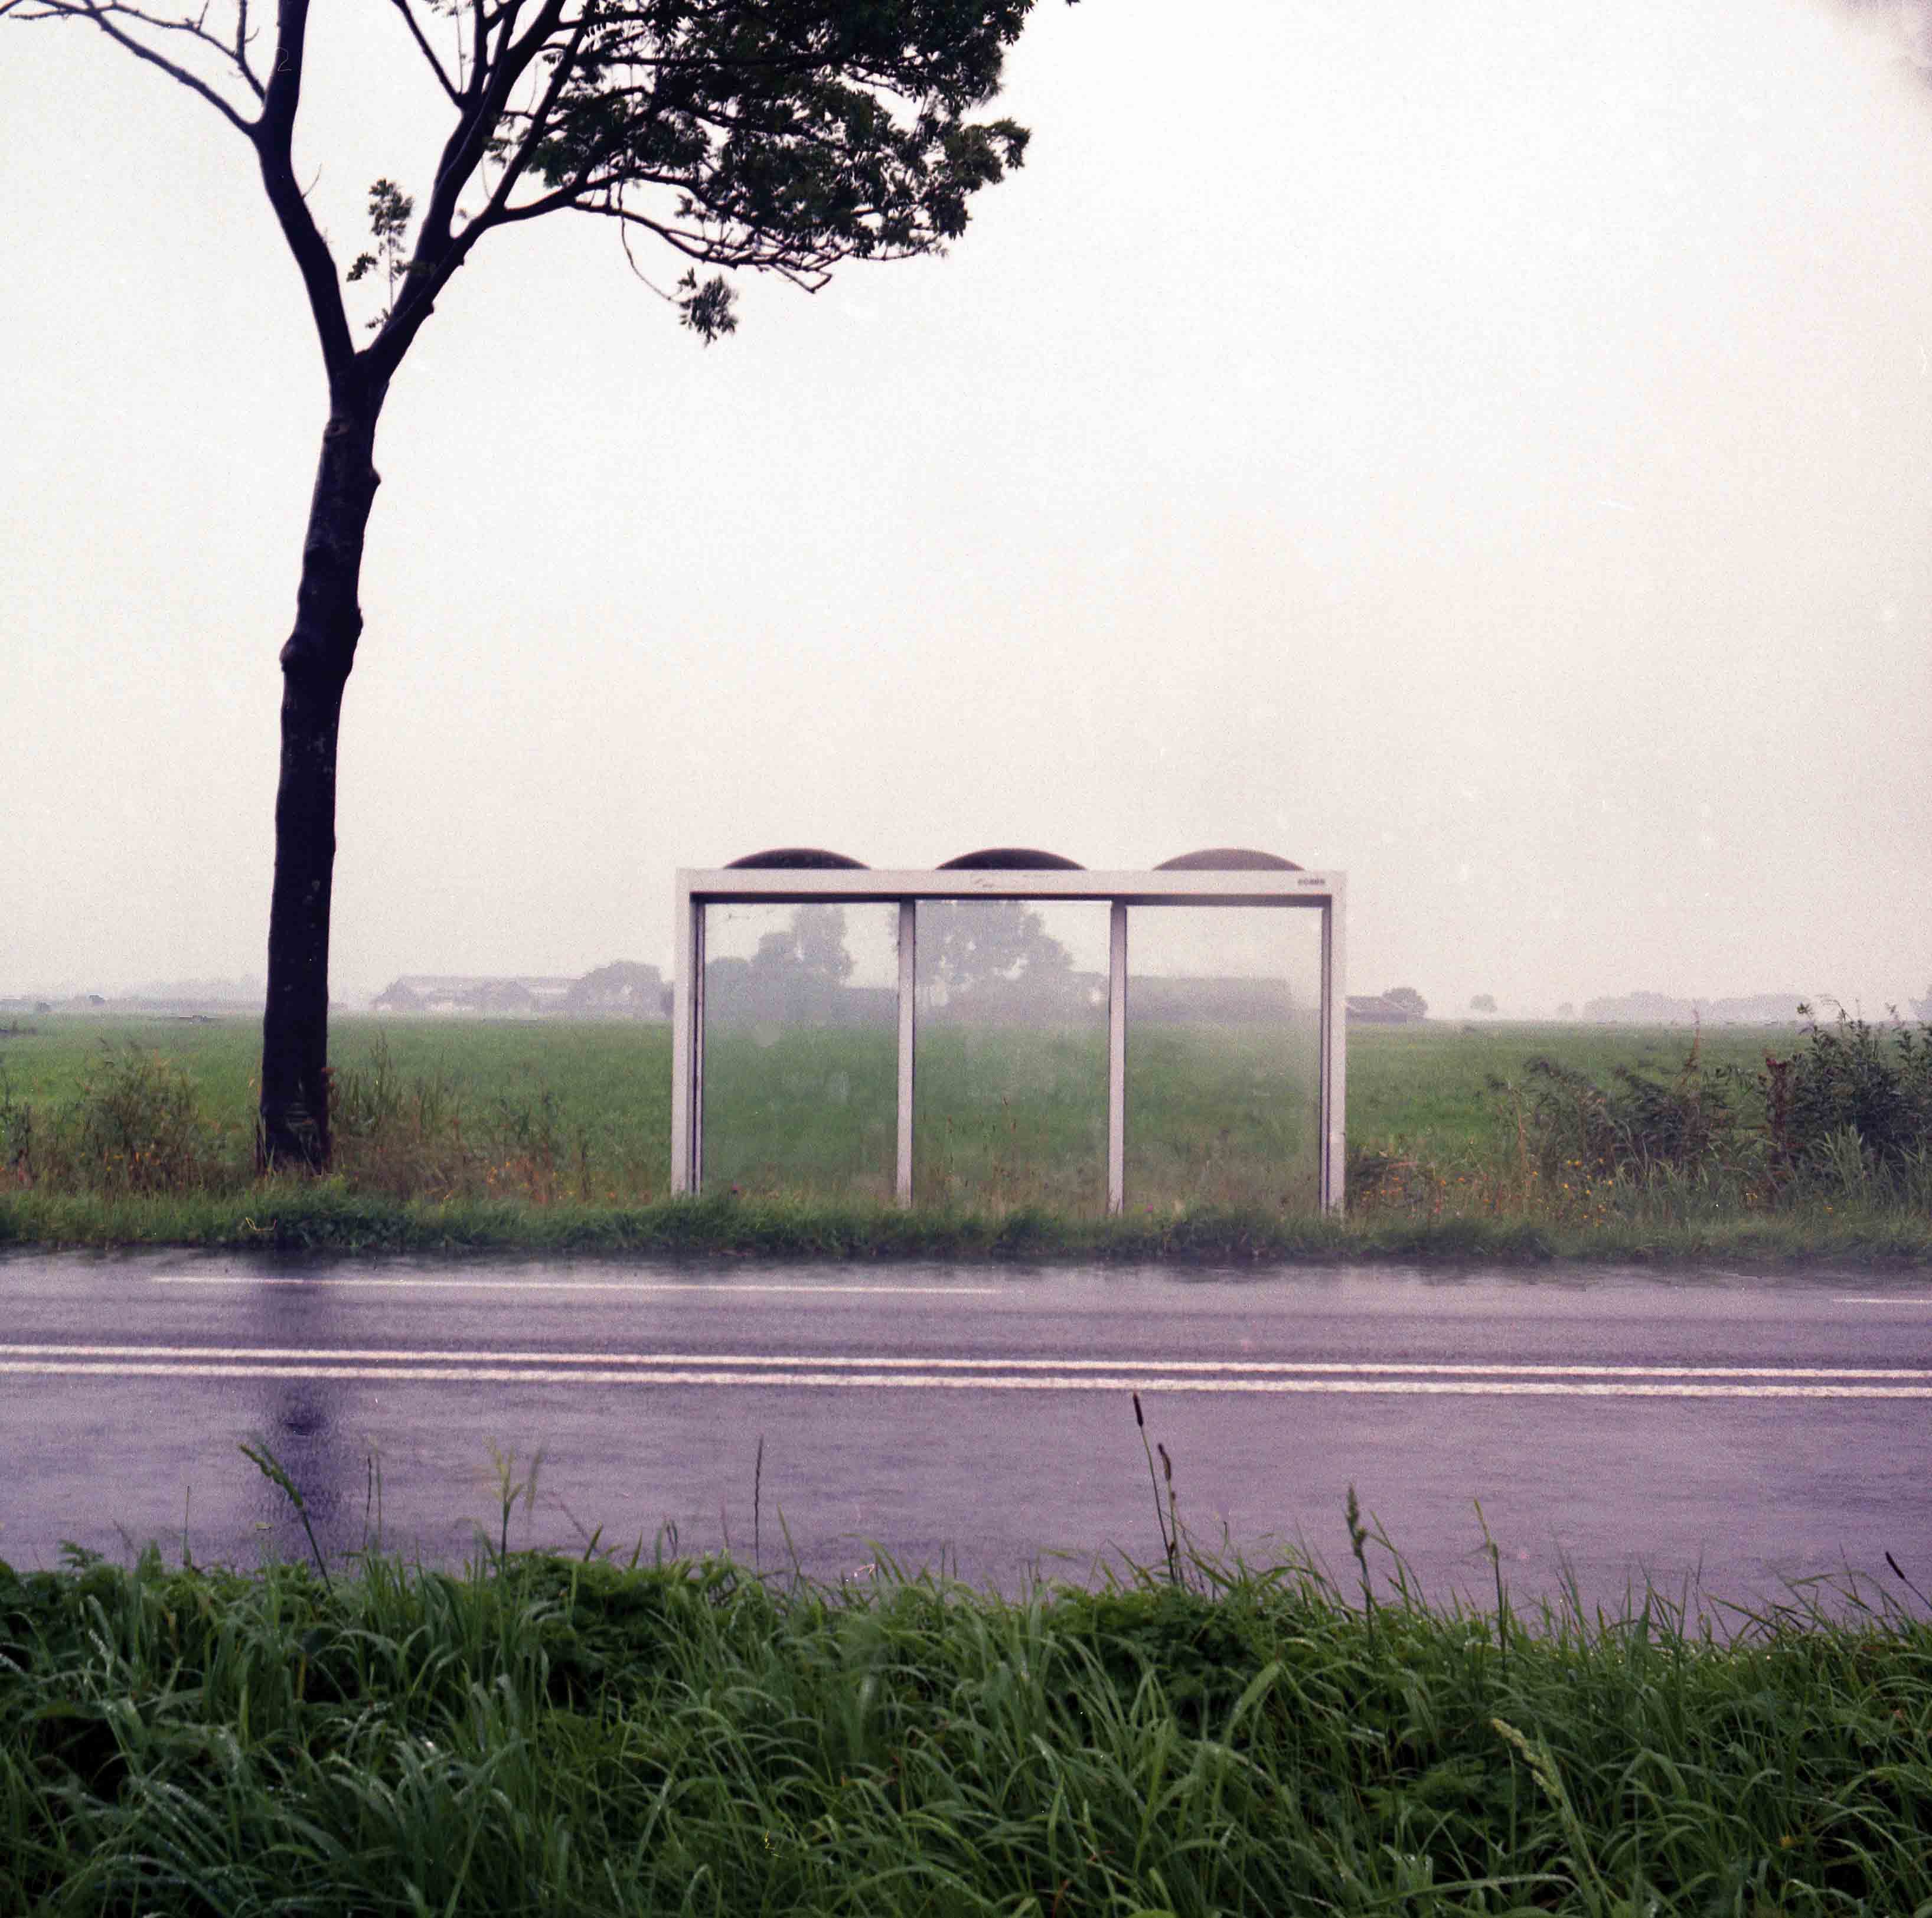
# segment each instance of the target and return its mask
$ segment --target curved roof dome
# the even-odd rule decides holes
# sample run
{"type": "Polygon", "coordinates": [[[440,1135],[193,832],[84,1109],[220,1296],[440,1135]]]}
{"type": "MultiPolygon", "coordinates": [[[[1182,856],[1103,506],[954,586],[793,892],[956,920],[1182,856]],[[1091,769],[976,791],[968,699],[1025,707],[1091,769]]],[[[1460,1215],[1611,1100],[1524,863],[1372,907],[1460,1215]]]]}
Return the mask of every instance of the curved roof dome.
{"type": "Polygon", "coordinates": [[[1301,871],[1300,865],[1276,855],[1254,849],[1236,847],[1220,847],[1196,851],[1164,861],[1155,871],[1301,871]]]}
{"type": "Polygon", "coordinates": [[[813,848],[789,847],[761,851],[731,861],[728,869],[837,869],[866,870],[864,863],[835,852],[813,848]]]}
{"type": "Polygon", "coordinates": [[[945,862],[938,870],[961,870],[1084,871],[1078,863],[1058,854],[1036,849],[998,847],[967,853],[945,862]]]}

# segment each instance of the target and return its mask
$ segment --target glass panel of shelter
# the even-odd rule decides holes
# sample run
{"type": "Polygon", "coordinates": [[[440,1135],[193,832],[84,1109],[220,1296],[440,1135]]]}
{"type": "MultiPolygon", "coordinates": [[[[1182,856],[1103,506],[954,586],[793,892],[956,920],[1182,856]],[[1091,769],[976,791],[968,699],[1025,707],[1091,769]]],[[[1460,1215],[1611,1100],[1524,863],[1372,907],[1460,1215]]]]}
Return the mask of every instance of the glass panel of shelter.
{"type": "Polygon", "coordinates": [[[1129,907],[1124,1197],[1129,1212],[1210,1206],[1314,1214],[1321,1205],[1322,912],[1294,907],[1151,905],[1129,907]]]}
{"type": "Polygon", "coordinates": [[[758,904],[704,906],[703,1183],[705,1190],[890,1203],[894,1194],[896,1133],[897,907],[874,904],[758,904]]]}
{"type": "Polygon", "coordinates": [[[1107,902],[925,899],[916,905],[916,1023],[912,1191],[918,1203],[1001,1210],[1028,1206],[1076,1214],[1100,1214],[1106,1206],[1108,906],[1107,902]]]}

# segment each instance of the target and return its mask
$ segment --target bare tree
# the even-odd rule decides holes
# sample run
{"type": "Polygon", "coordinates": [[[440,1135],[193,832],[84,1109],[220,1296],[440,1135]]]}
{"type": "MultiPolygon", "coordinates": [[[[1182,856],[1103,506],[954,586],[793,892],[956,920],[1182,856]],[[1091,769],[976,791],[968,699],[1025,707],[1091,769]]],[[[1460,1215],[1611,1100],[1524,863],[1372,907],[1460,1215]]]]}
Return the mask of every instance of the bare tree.
{"type": "Polygon", "coordinates": [[[293,140],[303,91],[311,0],[277,0],[271,37],[247,0],[214,0],[178,16],[124,0],[0,0],[0,17],[84,25],[200,97],[247,145],[305,289],[327,378],[328,411],[302,556],[294,625],[280,655],[284,684],[258,1141],[261,1164],[326,1165],[330,1150],[326,1066],[329,931],[340,707],[363,625],[358,594],[364,542],[376,490],[375,433],[392,379],[446,287],[488,233],[558,211],[595,214],[684,268],[667,298],[706,343],[734,328],[731,290],[722,269],[766,271],[813,291],[845,259],[906,258],[936,252],[965,228],[970,196],[1021,162],[1027,133],[1009,119],[976,121],[1034,0],[392,0],[400,57],[423,61],[447,103],[446,132],[422,202],[387,178],[370,189],[370,247],[344,268],[313,217],[293,165],[293,140]],[[384,303],[358,346],[343,285],[374,276],[384,303]]]}

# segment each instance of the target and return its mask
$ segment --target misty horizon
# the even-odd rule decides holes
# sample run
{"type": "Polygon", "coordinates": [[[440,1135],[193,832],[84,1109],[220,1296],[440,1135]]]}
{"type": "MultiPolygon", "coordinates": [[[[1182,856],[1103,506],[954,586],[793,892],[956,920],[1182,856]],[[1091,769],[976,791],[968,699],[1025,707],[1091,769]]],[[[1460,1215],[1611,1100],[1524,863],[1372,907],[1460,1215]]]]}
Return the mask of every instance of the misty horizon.
{"type": "MultiPolygon", "coordinates": [[[[1520,1005],[1500,1002],[1492,1011],[1439,998],[1418,981],[1350,981],[1351,999],[1372,999],[1406,985],[1421,991],[1432,1019],[1676,1023],[1702,1017],[1718,1023],[1798,1023],[1801,1005],[1827,1021],[1842,1010],[1852,1017],[1932,1020],[1932,981],[1921,995],[1907,995],[1882,1008],[1841,1002],[1830,993],[1785,990],[1700,992],[1664,989],[1649,982],[1633,984],[1615,993],[1565,1000],[1551,994],[1520,1005]]],[[[0,1011],[12,1017],[43,1002],[53,1014],[82,1009],[91,998],[104,1002],[98,1009],[111,1011],[118,1006],[194,1005],[232,1008],[235,1017],[259,1014],[266,991],[265,981],[256,978],[57,981],[0,993],[0,1011]]],[[[407,969],[379,986],[334,988],[332,1003],[340,1011],[364,1012],[400,983],[433,978],[477,985],[584,978],[604,966],[634,963],[658,970],[667,987],[672,976],[668,960],[641,960],[619,958],[568,975],[494,973],[466,968],[407,969]]],[[[420,1017],[620,1017],[610,1013],[451,1013],[439,1010],[420,1017]]],[[[1139,974],[1143,978],[1212,979],[1213,973],[1139,974]]],[[[1104,971],[1088,968],[1073,975],[1081,982],[1105,981],[1104,971]]],[[[883,991],[884,984],[874,981],[859,990],[883,991]]]]}

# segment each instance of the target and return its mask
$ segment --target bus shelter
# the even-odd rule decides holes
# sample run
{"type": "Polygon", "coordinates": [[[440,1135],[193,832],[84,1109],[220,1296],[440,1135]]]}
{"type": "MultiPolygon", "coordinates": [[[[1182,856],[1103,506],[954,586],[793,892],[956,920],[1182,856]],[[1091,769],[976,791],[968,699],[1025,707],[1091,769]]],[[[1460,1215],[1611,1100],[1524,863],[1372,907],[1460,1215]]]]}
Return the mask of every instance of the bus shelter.
{"type": "Polygon", "coordinates": [[[1213,849],[1145,870],[1090,869],[1032,849],[992,848],[931,869],[872,869],[837,854],[794,847],[675,874],[671,1187],[686,1194],[717,1183],[736,1141],[720,1125],[745,1126],[784,1110],[793,1134],[851,1134],[865,1166],[851,1184],[905,1205],[954,1195],[973,1176],[969,1132],[947,1106],[993,1101],[1005,1177],[1030,1149],[1015,1112],[1028,1107],[1022,1084],[1054,1107],[1056,1149],[1084,1163],[1090,1143],[1094,1191],[1112,1215],[1144,1203],[1270,1201],[1340,1214],[1344,1205],[1346,1078],[1345,877],[1246,849],[1213,849]],[[850,981],[854,962],[843,948],[848,908],[862,921],[872,983],[850,981]],[[1090,1059],[1090,1068],[1064,1067],[1054,1084],[1054,1059],[1090,1059]],[[820,1103],[797,1108],[800,1085],[820,1103]]]}

